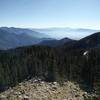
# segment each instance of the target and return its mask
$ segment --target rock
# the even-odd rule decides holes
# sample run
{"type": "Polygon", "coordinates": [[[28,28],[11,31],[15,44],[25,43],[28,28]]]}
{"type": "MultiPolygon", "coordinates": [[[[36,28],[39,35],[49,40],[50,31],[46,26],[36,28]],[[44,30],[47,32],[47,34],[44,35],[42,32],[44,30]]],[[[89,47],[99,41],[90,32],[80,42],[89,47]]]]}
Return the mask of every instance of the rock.
{"type": "Polygon", "coordinates": [[[77,84],[73,84],[75,83],[69,81],[64,83],[64,85],[62,86],[58,85],[60,84],[56,82],[51,82],[51,83],[43,81],[40,81],[39,83],[38,78],[37,78],[27,81],[22,82],[18,85],[12,88],[13,89],[8,89],[8,90],[0,94],[0,100],[85,100],[83,99],[85,94],[86,97],[88,94],[88,93],[80,89],[80,88],[77,84]],[[33,82],[34,81],[36,82],[33,82]]]}
{"type": "Polygon", "coordinates": [[[53,82],[54,85],[57,85],[57,82],[53,82]]]}
{"type": "Polygon", "coordinates": [[[14,92],[15,95],[21,95],[21,92],[14,92]]]}
{"type": "Polygon", "coordinates": [[[35,79],[33,82],[35,82],[35,83],[39,81],[35,79]]]}
{"type": "Polygon", "coordinates": [[[52,86],[52,89],[57,90],[57,86],[52,86]]]}
{"type": "Polygon", "coordinates": [[[43,84],[46,82],[42,81],[40,82],[43,84]]]}
{"type": "Polygon", "coordinates": [[[7,96],[3,95],[1,95],[0,98],[0,100],[7,100],[7,96]]]}
{"type": "Polygon", "coordinates": [[[29,100],[29,97],[25,95],[24,96],[24,100],[29,100]]]}
{"type": "Polygon", "coordinates": [[[21,95],[19,95],[18,98],[18,100],[23,100],[23,96],[21,95]]]}
{"type": "Polygon", "coordinates": [[[77,95],[76,93],[75,97],[79,97],[78,93],[77,95]]]}
{"type": "Polygon", "coordinates": [[[87,92],[84,92],[84,95],[87,95],[87,92]]]}

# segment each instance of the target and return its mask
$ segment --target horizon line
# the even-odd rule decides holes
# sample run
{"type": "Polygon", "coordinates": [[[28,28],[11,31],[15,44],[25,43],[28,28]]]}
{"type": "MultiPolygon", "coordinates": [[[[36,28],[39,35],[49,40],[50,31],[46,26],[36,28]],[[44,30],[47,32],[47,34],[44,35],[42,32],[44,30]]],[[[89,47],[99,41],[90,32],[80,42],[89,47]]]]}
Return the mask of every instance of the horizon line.
{"type": "Polygon", "coordinates": [[[0,28],[4,27],[11,28],[16,28],[29,29],[46,29],[59,28],[63,28],[76,29],[85,29],[96,30],[100,30],[99,28],[90,28],[86,27],[88,28],[84,27],[72,27],[68,26],[70,27],[66,26],[67,27],[63,26],[59,26],[49,27],[31,27],[33,26],[29,27],[24,27],[12,26],[0,26],[0,28]]]}

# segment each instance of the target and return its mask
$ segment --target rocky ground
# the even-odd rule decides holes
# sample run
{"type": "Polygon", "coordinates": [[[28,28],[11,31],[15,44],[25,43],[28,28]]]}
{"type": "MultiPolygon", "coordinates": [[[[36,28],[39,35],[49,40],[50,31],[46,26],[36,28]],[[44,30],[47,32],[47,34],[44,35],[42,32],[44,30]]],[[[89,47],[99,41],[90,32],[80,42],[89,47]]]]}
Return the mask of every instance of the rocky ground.
{"type": "Polygon", "coordinates": [[[72,82],[68,82],[70,81],[64,83],[63,86],[60,85],[56,82],[54,82],[50,83],[42,81],[38,79],[39,80],[34,79],[30,79],[32,80],[21,82],[23,83],[19,83],[16,87],[10,88],[6,91],[1,93],[0,96],[0,100],[84,100],[84,95],[85,97],[88,96],[88,93],[80,89],[78,84],[72,82]]]}

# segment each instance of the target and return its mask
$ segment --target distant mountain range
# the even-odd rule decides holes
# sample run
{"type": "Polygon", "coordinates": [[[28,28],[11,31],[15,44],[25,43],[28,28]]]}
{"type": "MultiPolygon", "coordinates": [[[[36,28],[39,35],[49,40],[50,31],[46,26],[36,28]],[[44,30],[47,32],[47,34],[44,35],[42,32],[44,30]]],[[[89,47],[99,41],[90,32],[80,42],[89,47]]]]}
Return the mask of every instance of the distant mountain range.
{"type": "Polygon", "coordinates": [[[73,47],[79,48],[83,47],[84,48],[92,47],[96,46],[94,47],[98,47],[100,46],[99,42],[100,44],[100,37],[99,32],[97,33],[94,32],[96,32],[99,30],[82,29],[63,28],[56,28],[40,29],[33,29],[23,28],[19,28],[9,27],[11,28],[5,27],[1,27],[0,30],[0,49],[7,49],[19,47],[23,46],[34,45],[40,45],[54,47],[66,45],[68,47],[75,48],[73,47]],[[86,37],[79,40],[77,40],[78,38],[83,37],[85,36],[86,36],[86,37]],[[93,34],[91,33],[96,33],[92,35],[88,36],[86,35],[91,34],[93,34]],[[71,39],[74,38],[75,40],[71,39]],[[66,39],[65,37],[66,35],[66,39]],[[62,38],[63,37],[65,38],[62,38]],[[69,37],[71,38],[68,38],[69,37]],[[60,39],[61,38],[63,39],[60,39]]]}
{"type": "Polygon", "coordinates": [[[67,45],[67,43],[63,44],[68,48],[78,49],[81,48],[85,49],[94,48],[99,48],[100,46],[100,32],[96,32],[98,33],[95,33],[86,37],[79,40],[80,41],[75,41],[72,43],[67,45]]]}
{"type": "Polygon", "coordinates": [[[87,36],[96,32],[99,32],[100,30],[89,29],[75,28],[70,28],[66,27],[68,28],[52,28],[38,29],[31,29],[38,32],[44,33],[48,35],[53,38],[60,39],[67,37],[74,40],[78,40],[82,38],[87,36]]]}
{"type": "Polygon", "coordinates": [[[60,40],[52,39],[54,40],[45,40],[39,43],[39,45],[49,46],[52,47],[56,47],[64,45],[66,42],[67,44],[73,41],[75,40],[73,40],[68,38],[64,38],[60,40]]]}
{"type": "Polygon", "coordinates": [[[36,38],[46,38],[50,37],[46,34],[35,31],[27,28],[22,28],[8,27],[1,27],[0,29],[1,29],[10,33],[14,33],[19,35],[22,34],[26,34],[36,38]]]}
{"type": "Polygon", "coordinates": [[[59,46],[63,47],[63,46],[67,48],[71,48],[75,49],[76,47],[76,49],[81,48],[86,48],[84,49],[89,48],[96,48],[100,47],[100,32],[96,32],[98,33],[95,33],[91,35],[85,37],[79,40],[73,40],[68,38],[64,38],[60,40],[45,40],[39,43],[39,45],[43,45],[53,47],[59,47],[59,46]]]}
{"type": "Polygon", "coordinates": [[[1,27],[0,30],[0,49],[7,49],[14,48],[22,46],[25,46],[37,44],[44,40],[51,40],[51,38],[47,38],[47,35],[46,35],[42,33],[37,32],[27,29],[15,28],[1,27]]]}

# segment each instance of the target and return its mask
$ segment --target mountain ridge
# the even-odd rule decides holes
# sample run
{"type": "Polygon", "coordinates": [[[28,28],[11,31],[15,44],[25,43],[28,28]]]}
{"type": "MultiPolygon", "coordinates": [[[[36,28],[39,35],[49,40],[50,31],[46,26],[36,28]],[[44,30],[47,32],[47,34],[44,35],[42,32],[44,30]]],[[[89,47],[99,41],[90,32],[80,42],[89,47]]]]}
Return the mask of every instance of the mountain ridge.
{"type": "MultiPolygon", "coordinates": [[[[88,36],[86,36],[86,37],[79,40],[80,41],[76,41],[72,44],[69,44],[68,47],[70,48],[74,48],[72,49],[77,48],[75,49],[79,48],[77,49],[82,48],[86,48],[84,49],[88,48],[86,49],[91,48],[99,48],[100,46],[100,32],[97,32],[92,34],[88,36]]],[[[65,43],[65,47],[67,44],[68,43],[65,43]]]]}
{"type": "Polygon", "coordinates": [[[45,40],[51,40],[51,38],[45,38],[42,33],[37,32],[27,29],[15,28],[1,27],[0,30],[0,49],[9,49],[18,47],[23,46],[33,45],[37,44],[42,41],[45,40]]]}
{"type": "Polygon", "coordinates": [[[67,38],[62,38],[64,39],[56,40],[57,39],[51,40],[45,40],[39,43],[38,45],[48,46],[52,47],[56,47],[61,46],[66,43],[70,43],[70,42],[74,41],[74,40],[67,38]]]}

